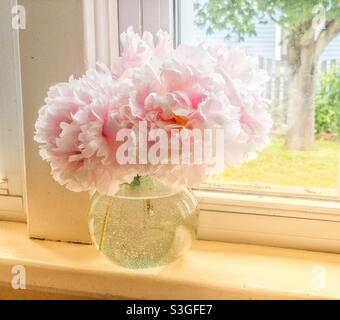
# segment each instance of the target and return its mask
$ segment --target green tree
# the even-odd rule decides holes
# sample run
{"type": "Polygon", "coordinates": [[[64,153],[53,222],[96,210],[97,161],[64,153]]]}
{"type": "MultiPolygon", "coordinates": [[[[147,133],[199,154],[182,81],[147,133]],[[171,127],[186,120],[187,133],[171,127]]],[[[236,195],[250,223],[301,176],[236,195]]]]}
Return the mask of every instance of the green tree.
{"type": "Polygon", "coordinates": [[[197,17],[196,24],[206,29],[209,34],[224,30],[228,39],[231,34],[237,34],[240,40],[244,40],[245,36],[256,36],[256,22],[265,23],[271,20],[281,26],[284,32],[285,49],[286,73],[288,84],[288,127],[286,145],[290,150],[308,150],[313,148],[315,127],[314,123],[315,113],[314,101],[317,64],[321,55],[327,46],[340,32],[340,0],[209,0],[203,3],[199,2],[195,3],[195,8],[197,17]]]}

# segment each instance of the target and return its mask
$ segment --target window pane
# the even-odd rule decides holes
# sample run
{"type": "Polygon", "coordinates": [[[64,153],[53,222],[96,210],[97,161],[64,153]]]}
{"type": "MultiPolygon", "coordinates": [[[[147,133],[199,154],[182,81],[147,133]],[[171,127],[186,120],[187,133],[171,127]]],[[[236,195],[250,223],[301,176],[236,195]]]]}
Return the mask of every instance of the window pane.
{"type": "Polygon", "coordinates": [[[335,11],[336,1],[332,1],[328,8],[324,8],[320,5],[314,6],[305,1],[297,1],[295,10],[282,2],[277,4],[274,9],[264,2],[260,10],[251,2],[223,0],[186,0],[180,2],[180,12],[177,24],[180,44],[221,44],[226,47],[240,46],[250,55],[256,57],[259,67],[267,71],[269,78],[263,89],[263,97],[269,100],[269,109],[274,123],[271,135],[271,144],[259,155],[257,159],[245,164],[240,168],[227,168],[224,174],[208,179],[208,184],[227,184],[266,190],[281,190],[316,194],[337,195],[339,176],[340,95],[340,34],[331,34],[329,26],[339,13],[335,11]],[[301,42],[307,41],[308,50],[301,42]],[[330,41],[324,41],[326,35],[330,41]]]}
{"type": "MultiPolygon", "coordinates": [[[[13,1],[7,0],[0,2],[0,61],[2,66],[2,70],[0,74],[0,195],[22,195],[22,178],[23,166],[21,121],[20,117],[21,111],[21,95],[19,61],[18,34],[18,30],[12,27],[12,13],[13,1]]],[[[0,201],[0,211],[1,209],[1,199],[0,201]]]]}

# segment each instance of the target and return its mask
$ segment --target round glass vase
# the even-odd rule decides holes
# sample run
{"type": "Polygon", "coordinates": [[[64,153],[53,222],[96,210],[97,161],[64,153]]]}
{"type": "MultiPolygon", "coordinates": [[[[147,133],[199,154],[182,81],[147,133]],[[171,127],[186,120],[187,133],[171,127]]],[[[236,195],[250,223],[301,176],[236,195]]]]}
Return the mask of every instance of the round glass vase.
{"type": "Polygon", "coordinates": [[[89,216],[89,227],[92,240],[97,249],[107,258],[113,262],[125,267],[135,269],[153,267],[166,264],[176,259],[189,249],[193,240],[196,236],[198,225],[198,211],[197,201],[192,191],[185,187],[175,189],[164,185],[148,177],[144,178],[138,177],[132,184],[122,184],[114,197],[98,193],[94,194],[91,200],[89,216]]]}

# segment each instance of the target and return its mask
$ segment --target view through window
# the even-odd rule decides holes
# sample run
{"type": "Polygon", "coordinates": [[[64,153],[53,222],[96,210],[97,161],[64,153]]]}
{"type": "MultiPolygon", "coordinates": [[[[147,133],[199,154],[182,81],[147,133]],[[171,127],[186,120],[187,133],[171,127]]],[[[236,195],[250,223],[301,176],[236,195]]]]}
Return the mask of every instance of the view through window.
{"type": "Polygon", "coordinates": [[[335,24],[340,24],[340,9],[336,1],[329,1],[327,7],[307,1],[296,1],[296,8],[292,11],[291,2],[287,6],[264,0],[261,8],[255,5],[256,1],[202,0],[185,0],[180,3],[178,15],[178,43],[190,44],[202,42],[206,44],[217,43],[227,47],[238,45],[258,60],[259,66],[267,71],[269,78],[263,89],[263,96],[270,101],[269,108],[274,123],[271,135],[271,144],[259,155],[257,159],[245,164],[240,168],[228,167],[223,175],[209,179],[208,184],[246,188],[256,190],[273,190],[315,195],[338,196],[339,186],[340,87],[340,26],[335,24]]]}

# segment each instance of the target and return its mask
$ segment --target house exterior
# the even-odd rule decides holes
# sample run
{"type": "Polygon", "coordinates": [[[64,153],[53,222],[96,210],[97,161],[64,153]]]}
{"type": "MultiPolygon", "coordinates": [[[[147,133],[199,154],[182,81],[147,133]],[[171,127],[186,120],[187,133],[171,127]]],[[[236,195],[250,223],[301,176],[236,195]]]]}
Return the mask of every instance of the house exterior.
{"type": "MultiPolygon", "coordinates": [[[[270,21],[266,24],[257,23],[256,27],[257,35],[252,37],[247,37],[244,42],[239,43],[236,35],[232,35],[230,40],[225,40],[225,34],[223,31],[217,32],[211,35],[206,35],[205,30],[197,27],[194,22],[195,20],[195,15],[193,7],[193,2],[204,2],[207,0],[186,0],[181,2],[181,10],[182,14],[181,25],[181,42],[188,43],[194,43],[203,42],[207,43],[212,42],[222,43],[227,46],[231,46],[236,44],[245,48],[250,55],[261,56],[265,59],[281,60],[282,52],[282,32],[280,27],[272,21],[270,21]]],[[[320,62],[320,67],[323,61],[327,61],[336,60],[340,62],[340,35],[328,45],[328,46],[321,57],[320,62]]]]}
{"type": "MultiPolygon", "coordinates": [[[[196,42],[204,41],[205,42],[221,42],[228,46],[239,45],[245,48],[250,54],[263,57],[267,59],[280,60],[282,50],[281,45],[281,30],[272,20],[266,24],[262,24],[258,23],[256,27],[257,35],[252,37],[247,37],[244,42],[239,43],[235,34],[228,40],[225,39],[225,34],[223,31],[207,36],[204,30],[200,29],[196,26],[194,26],[194,37],[196,42]]],[[[340,60],[340,35],[330,43],[322,55],[320,61],[340,60]]]]}

